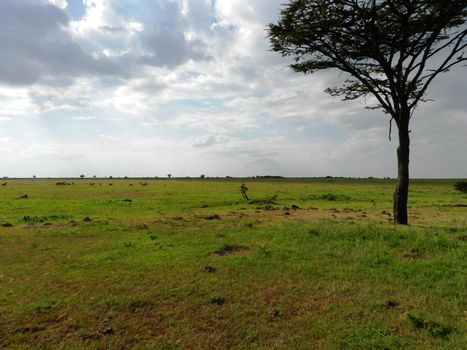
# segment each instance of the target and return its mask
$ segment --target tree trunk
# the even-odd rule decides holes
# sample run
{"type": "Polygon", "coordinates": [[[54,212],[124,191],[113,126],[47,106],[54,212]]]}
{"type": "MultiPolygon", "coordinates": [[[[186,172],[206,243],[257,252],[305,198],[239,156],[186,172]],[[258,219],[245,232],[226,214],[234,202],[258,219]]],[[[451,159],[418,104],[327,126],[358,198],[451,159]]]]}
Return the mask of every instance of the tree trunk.
{"type": "Polygon", "coordinates": [[[409,177],[409,160],[410,142],[408,126],[408,118],[407,121],[401,121],[398,125],[399,146],[397,150],[398,170],[398,174],[397,183],[394,194],[393,215],[394,213],[394,223],[399,224],[408,225],[408,220],[407,205],[408,199],[409,177]]]}

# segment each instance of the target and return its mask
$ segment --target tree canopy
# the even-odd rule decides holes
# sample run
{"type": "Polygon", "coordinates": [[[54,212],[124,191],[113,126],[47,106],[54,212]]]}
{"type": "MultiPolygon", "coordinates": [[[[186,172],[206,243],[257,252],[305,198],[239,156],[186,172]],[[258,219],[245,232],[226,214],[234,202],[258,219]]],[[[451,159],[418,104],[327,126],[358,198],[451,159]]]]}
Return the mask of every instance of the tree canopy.
{"type": "Polygon", "coordinates": [[[447,71],[453,66],[467,59],[464,55],[466,30],[465,26],[466,8],[467,1],[437,0],[296,0],[282,10],[279,23],[270,25],[270,36],[273,50],[295,58],[295,63],[290,66],[297,72],[312,73],[320,70],[334,68],[349,73],[349,77],[341,87],[330,88],[326,90],[333,95],[342,95],[347,100],[353,100],[371,94],[377,98],[377,106],[396,117],[403,107],[412,110],[423,98],[430,83],[439,74],[447,71]]]}
{"type": "Polygon", "coordinates": [[[467,60],[464,51],[466,47],[466,28],[467,0],[293,0],[281,11],[278,23],[269,25],[269,36],[273,50],[294,58],[295,62],[291,66],[294,71],[308,74],[327,69],[336,69],[349,74],[341,86],[328,88],[327,92],[335,96],[343,96],[344,100],[352,100],[373,95],[377,103],[369,107],[382,109],[391,116],[390,121],[395,120],[398,128],[399,146],[397,151],[398,163],[398,181],[394,195],[394,219],[396,223],[407,224],[407,205],[409,178],[409,163],[410,137],[409,122],[418,103],[426,100],[425,95],[430,84],[438,75],[467,60]]]}

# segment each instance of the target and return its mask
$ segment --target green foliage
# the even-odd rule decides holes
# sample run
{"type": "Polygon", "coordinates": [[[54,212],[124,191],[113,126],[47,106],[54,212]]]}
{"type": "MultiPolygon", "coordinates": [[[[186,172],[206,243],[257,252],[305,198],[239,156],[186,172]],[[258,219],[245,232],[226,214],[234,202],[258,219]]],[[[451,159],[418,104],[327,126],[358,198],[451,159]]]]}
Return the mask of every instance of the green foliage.
{"type": "Polygon", "coordinates": [[[295,59],[291,67],[296,72],[308,74],[323,70],[336,69],[345,73],[346,78],[342,86],[330,87],[325,91],[334,96],[342,96],[344,100],[364,99],[371,95],[377,103],[367,108],[381,109],[389,116],[389,140],[391,137],[393,120],[398,128],[399,147],[398,152],[398,181],[394,195],[394,223],[408,225],[409,150],[410,138],[410,120],[419,102],[427,101],[424,97],[429,86],[437,76],[466,61],[465,53],[467,30],[465,25],[467,10],[466,1],[398,0],[291,0],[282,10],[277,24],[269,24],[269,37],[273,50],[295,59]]]}
{"type": "Polygon", "coordinates": [[[40,312],[45,312],[51,310],[57,306],[57,302],[54,301],[49,299],[43,299],[45,300],[41,300],[35,304],[34,309],[40,312]]]}
{"type": "Polygon", "coordinates": [[[225,299],[222,297],[215,295],[210,295],[208,299],[210,303],[218,305],[223,305],[225,303],[225,299]]]}
{"type": "Polygon", "coordinates": [[[377,98],[378,106],[382,108],[399,122],[400,107],[407,107],[410,112],[422,98],[432,79],[452,66],[467,60],[463,55],[466,31],[464,27],[466,6],[463,1],[399,0],[368,1],[364,0],[350,1],[346,0],[293,0],[282,10],[278,24],[269,24],[269,36],[273,50],[294,58],[296,62],[290,66],[297,72],[310,73],[327,69],[337,69],[348,73],[349,77],[342,87],[328,88],[328,92],[333,95],[343,95],[344,99],[353,100],[371,94],[377,98]],[[441,56],[441,64],[435,61],[441,56]]]}
{"type": "Polygon", "coordinates": [[[456,182],[454,185],[455,190],[459,191],[463,193],[467,193],[467,181],[458,181],[460,182],[456,182]]]}

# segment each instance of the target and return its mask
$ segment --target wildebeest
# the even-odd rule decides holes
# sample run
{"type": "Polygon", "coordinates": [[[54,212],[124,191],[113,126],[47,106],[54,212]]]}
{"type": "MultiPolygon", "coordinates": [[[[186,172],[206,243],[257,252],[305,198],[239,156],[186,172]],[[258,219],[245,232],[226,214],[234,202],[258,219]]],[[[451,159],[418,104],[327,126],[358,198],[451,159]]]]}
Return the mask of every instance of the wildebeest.
{"type": "Polygon", "coordinates": [[[7,183],[2,183],[2,186],[7,186],[7,183]]]}
{"type": "Polygon", "coordinates": [[[62,182],[57,182],[56,185],[59,186],[63,186],[67,185],[65,186],[71,185],[71,183],[64,181],[60,181],[62,182]]]}

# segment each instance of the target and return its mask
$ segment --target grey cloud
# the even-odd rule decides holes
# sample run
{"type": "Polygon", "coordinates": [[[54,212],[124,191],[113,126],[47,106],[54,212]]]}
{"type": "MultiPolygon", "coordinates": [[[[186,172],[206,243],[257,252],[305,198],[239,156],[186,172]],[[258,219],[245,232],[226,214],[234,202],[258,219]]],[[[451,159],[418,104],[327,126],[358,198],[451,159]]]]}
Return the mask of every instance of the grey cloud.
{"type": "Polygon", "coordinates": [[[28,94],[29,98],[33,101],[35,105],[40,111],[44,111],[48,110],[51,106],[55,106],[59,105],[62,107],[72,107],[75,109],[81,108],[82,109],[88,108],[92,106],[92,101],[91,96],[86,95],[84,96],[78,96],[75,94],[71,96],[66,96],[65,92],[63,91],[54,92],[54,93],[47,91],[30,91],[28,94]]]}
{"type": "Polygon", "coordinates": [[[141,57],[141,62],[149,65],[171,67],[175,67],[186,62],[189,58],[189,53],[186,41],[183,33],[174,31],[168,28],[161,30],[155,31],[145,34],[143,41],[145,47],[150,53],[141,57]]]}
{"type": "Polygon", "coordinates": [[[185,32],[189,27],[189,23],[183,18],[178,4],[174,2],[163,2],[158,9],[154,9],[154,18],[152,19],[155,24],[146,27],[140,38],[141,45],[145,53],[141,58],[142,64],[171,68],[176,67],[190,60],[205,60],[210,58],[207,46],[205,42],[199,39],[191,40],[186,39],[185,32]]]}
{"type": "Polygon", "coordinates": [[[138,83],[133,86],[133,90],[140,92],[150,95],[156,95],[162,91],[167,87],[165,84],[151,80],[145,80],[143,81],[138,83]]]}
{"type": "Polygon", "coordinates": [[[170,68],[174,68],[183,64],[190,60],[198,61],[205,60],[209,60],[212,58],[207,51],[207,47],[203,42],[199,41],[188,43],[185,39],[183,33],[176,33],[172,31],[154,33],[146,38],[145,41],[146,45],[151,48],[151,53],[143,55],[137,60],[143,64],[146,65],[170,68]]]}
{"type": "Polygon", "coordinates": [[[114,9],[108,9],[117,18],[108,23],[103,23],[100,27],[84,36],[74,38],[68,31],[70,19],[64,10],[50,4],[28,1],[0,0],[0,83],[20,86],[31,85],[36,83],[49,86],[68,86],[73,84],[75,77],[96,77],[109,80],[114,77],[113,81],[117,84],[121,83],[118,78],[130,79],[139,76],[146,66],[164,67],[168,69],[173,69],[191,60],[198,61],[212,59],[207,43],[198,37],[188,40],[185,34],[189,27],[187,19],[183,17],[179,4],[171,1],[163,1],[158,5],[150,6],[145,12],[126,17],[126,13],[119,13],[114,9]],[[144,23],[144,28],[141,32],[130,35],[124,23],[124,18],[144,23]],[[102,52],[107,50],[126,53],[110,57],[100,54],[98,59],[93,56],[93,52],[102,52]]]}
{"type": "MultiPolygon", "coordinates": [[[[253,64],[250,64],[246,65],[240,65],[233,68],[232,71],[235,75],[240,76],[244,79],[251,81],[251,80],[259,78],[258,75],[257,68],[252,65],[253,64]]],[[[251,63],[249,62],[244,62],[247,63],[251,63]]]]}
{"type": "Polygon", "coordinates": [[[194,31],[199,32],[206,32],[211,30],[211,25],[214,20],[214,6],[215,0],[189,0],[187,4],[188,9],[185,20],[187,26],[194,29],[194,31]]]}
{"type": "MultiPolygon", "coordinates": [[[[84,51],[65,29],[69,19],[64,11],[54,6],[46,4],[41,5],[11,0],[1,0],[0,5],[0,82],[16,85],[26,85],[38,82],[42,79],[56,82],[58,77],[103,74],[115,74],[118,70],[115,64],[107,60],[96,60],[84,51]]],[[[61,81],[66,84],[66,79],[61,81]]]]}

